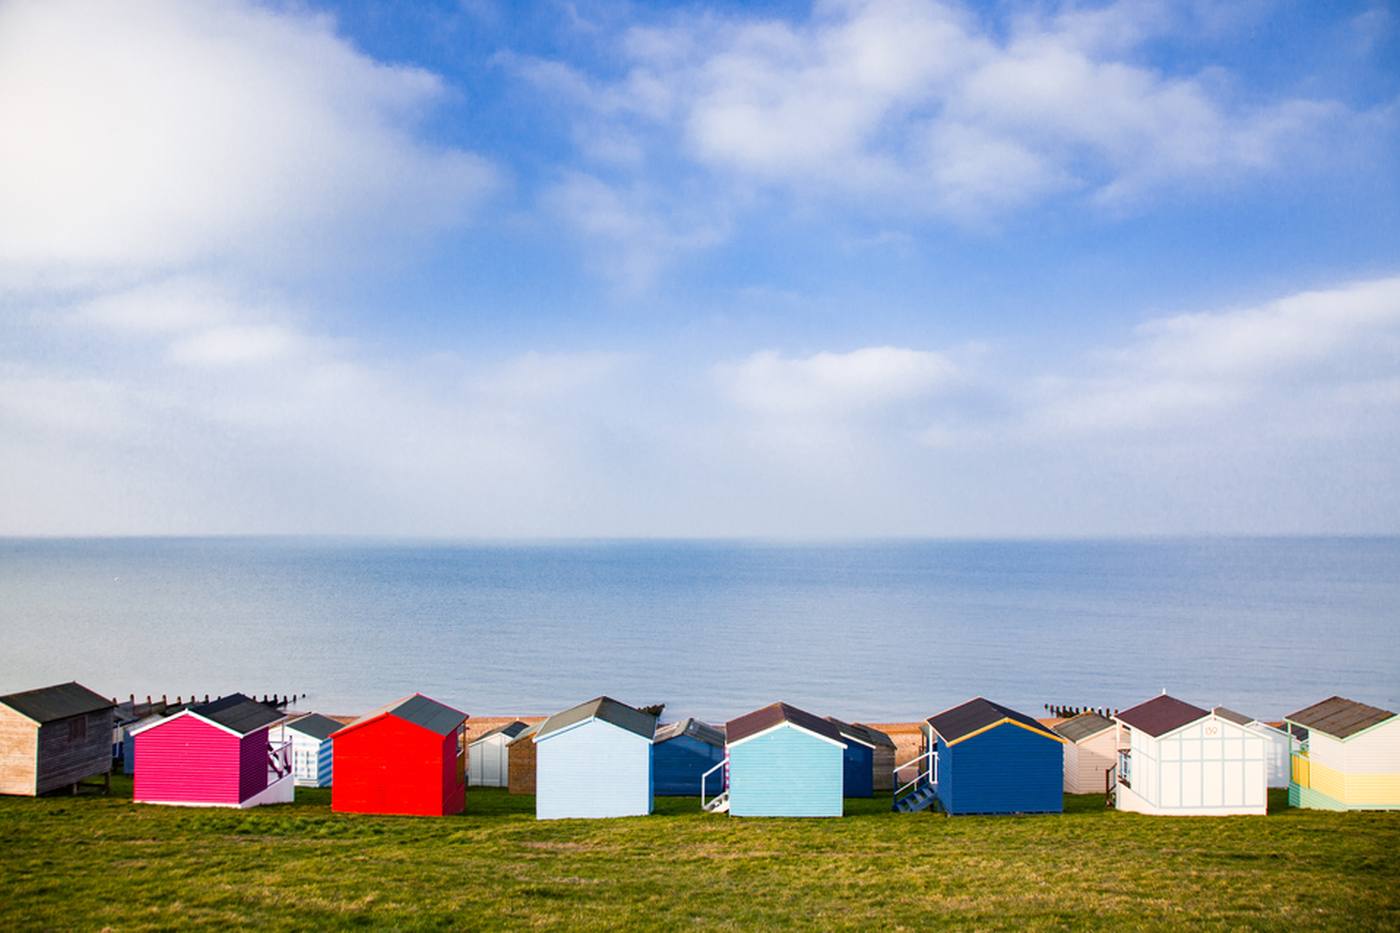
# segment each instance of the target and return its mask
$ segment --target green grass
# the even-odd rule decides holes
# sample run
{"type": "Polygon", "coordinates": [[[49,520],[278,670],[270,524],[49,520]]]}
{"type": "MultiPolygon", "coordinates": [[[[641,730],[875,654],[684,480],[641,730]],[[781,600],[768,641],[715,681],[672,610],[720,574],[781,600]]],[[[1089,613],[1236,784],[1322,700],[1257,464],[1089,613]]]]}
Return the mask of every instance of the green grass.
{"type": "Polygon", "coordinates": [[[328,792],[298,789],[296,804],[239,811],[132,805],[127,780],[116,779],[113,798],[0,798],[0,930],[43,928],[308,927],[708,927],[919,928],[944,924],[979,928],[1108,927],[1400,929],[1400,813],[1332,813],[1286,809],[1278,797],[1269,817],[1161,818],[1105,811],[1099,797],[1068,798],[1065,815],[991,818],[891,814],[886,799],[850,800],[842,820],[743,820],[697,813],[697,800],[661,798],[654,816],[619,820],[536,822],[531,799],[482,788],[469,791],[467,814],[442,819],[371,817],[330,813],[328,792]]]}

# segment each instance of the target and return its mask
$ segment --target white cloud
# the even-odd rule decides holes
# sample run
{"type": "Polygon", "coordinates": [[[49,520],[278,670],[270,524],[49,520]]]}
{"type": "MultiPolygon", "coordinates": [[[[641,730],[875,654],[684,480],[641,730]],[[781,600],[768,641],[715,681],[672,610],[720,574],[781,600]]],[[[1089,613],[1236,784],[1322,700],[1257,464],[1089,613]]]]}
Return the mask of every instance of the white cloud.
{"type": "Polygon", "coordinates": [[[263,363],[289,357],[297,351],[302,338],[287,328],[273,324],[258,325],[234,325],[212,328],[177,340],[171,347],[171,356],[174,361],[187,365],[207,365],[220,366],[263,363]]]}
{"type": "Polygon", "coordinates": [[[335,37],[326,18],[267,10],[234,0],[196,4],[159,0],[115,4],[77,0],[19,0],[0,6],[0,127],[0,218],[0,283],[27,287],[139,276],[213,258],[224,264],[241,259],[256,268],[306,262],[367,236],[377,242],[395,230],[431,229],[459,221],[493,181],[494,171],[473,153],[425,144],[412,131],[419,118],[444,92],[437,78],[421,70],[377,64],[335,37]]]}
{"type": "Polygon", "coordinates": [[[716,366],[715,374],[723,391],[734,403],[752,411],[775,416],[808,415],[831,418],[922,398],[950,385],[959,375],[958,368],[945,354],[895,347],[868,347],[844,353],[823,352],[804,357],[784,357],[773,351],[759,352],[739,362],[716,366]]]}

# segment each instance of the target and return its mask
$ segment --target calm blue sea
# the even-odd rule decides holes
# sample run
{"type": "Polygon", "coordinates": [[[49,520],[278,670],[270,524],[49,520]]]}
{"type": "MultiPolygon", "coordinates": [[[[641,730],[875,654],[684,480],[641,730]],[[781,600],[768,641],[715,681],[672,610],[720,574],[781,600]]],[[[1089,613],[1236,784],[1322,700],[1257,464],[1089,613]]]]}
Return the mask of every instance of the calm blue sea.
{"type": "Polygon", "coordinates": [[[636,704],[666,702],[668,712],[722,719],[779,698],[824,714],[874,721],[918,718],[978,694],[1036,713],[1047,703],[1126,707],[1163,689],[1199,704],[1223,704],[1269,719],[1335,693],[1400,709],[1400,538],[1027,542],[890,542],[826,545],[713,542],[594,542],[522,545],[304,539],[0,540],[0,687],[6,691],[74,678],[110,695],[307,692],[305,707],[351,714],[418,690],[478,714],[547,713],[604,692],[636,704]]]}

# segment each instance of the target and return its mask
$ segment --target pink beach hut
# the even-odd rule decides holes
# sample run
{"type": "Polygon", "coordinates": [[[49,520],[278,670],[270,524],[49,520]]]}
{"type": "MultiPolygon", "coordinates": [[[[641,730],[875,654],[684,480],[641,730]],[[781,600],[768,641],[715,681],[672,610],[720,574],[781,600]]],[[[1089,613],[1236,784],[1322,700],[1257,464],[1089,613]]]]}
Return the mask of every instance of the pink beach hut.
{"type": "Polygon", "coordinates": [[[191,706],[173,715],[132,731],[136,754],[133,800],[144,803],[242,808],[293,801],[294,785],[290,740],[271,744],[268,729],[285,718],[279,710],[238,693],[209,703],[191,706]]]}

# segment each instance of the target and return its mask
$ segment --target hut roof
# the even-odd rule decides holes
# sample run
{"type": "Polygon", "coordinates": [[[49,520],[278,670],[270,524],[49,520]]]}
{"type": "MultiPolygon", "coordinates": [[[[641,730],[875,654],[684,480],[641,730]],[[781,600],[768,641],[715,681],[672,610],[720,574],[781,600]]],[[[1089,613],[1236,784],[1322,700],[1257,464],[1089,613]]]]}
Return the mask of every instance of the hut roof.
{"type": "Polygon", "coordinates": [[[468,718],[467,714],[420,694],[413,694],[371,711],[337,731],[346,732],[388,715],[419,726],[442,736],[450,735],[468,718]]]}
{"type": "Polygon", "coordinates": [[[831,722],[780,701],[731,720],[726,725],[727,742],[733,744],[780,724],[789,723],[844,746],[840,732],[831,722]]]}
{"type": "Polygon", "coordinates": [[[333,733],[343,727],[342,723],[327,716],[317,713],[309,713],[286,724],[286,728],[297,731],[320,741],[326,740],[333,733]]]}
{"type": "Polygon", "coordinates": [[[553,715],[540,725],[535,735],[536,742],[569,726],[592,719],[598,719],[649,739],[653,738],[656,727],[656,715],[637,709],[607,696],[602,696],[553,715]]]}
{"type": "Polygon", "coordinates": [[[1086,711],[1059,723],[1052,727],[1055,732],[1068,741],[1076,744],[1114,727],[1113,721],[1094,711],[1086,711]]]}
{"type": "Polygon", "coordinates": [[[1209,715],[1208,711],[1165,694],[1162,694],[1118,714],[1116,718],[1133,728],[1153,737],[1158,737],[1209,715]]]}
{"type": "Polygon", "coordinates": [[[1395,716],[1392,712],[1338,696],[1337,695],[1291,714],[1285,719],[1306,727],[1341,739],[1345,739],[1395,716]]]}
{"type": "Polygon", "coordinates": [[[1229,721],[1242,726],[1246,726],[1255,721],[1253,718],[1226,707],[1218,706],[1211,710],[1212,714],[1219,718],[1229,721]]]}
{"type": "Polygon", "coordinates": [[[498,726],[482,734],[471,742],[474,744],[492,736],[503,734],[508,738],[515,738],[529,728],[526,723],[517,720],[512,722],[498,726]]]}
{"type": "Polygon", "coordinates": [[[522,731],[508,742],[507,745],[513,745],[517,743],[530,740],[538,730],[541,724],[535,724],[528,727],[522,731]]]}
{"type": "Polygon", "coordinates": [[[246,735],[285,718],[283,713],[271,706],[254,700],[240,693],[235,693],[208,703],[189,706],[188,711],[240,735],[246,735]]]}
{"type": "Polygon", "coordinates": [[[946,743],[951,745],[976,733],[1008,721],[1058,742],[1061,738],[1033,718],[1007,707],[981,697],[977,697],[930,717],[927,721],[946,743]]]}
{"type": "Polygon", "coordinates": [[[75,682],[71,682],[0,696],[0,702],[37,723],[41,724],[116,707],[112,701],[75,682]]]}
{"type": "Polygon", "coordinates": [[[675,722],[658,725],[655,732],[654,742],[658,744],[682,736],[688,736],[716,747],[723,747],[725,743],[725,734],[720,729],[692,717],[675,722]]]}
{"type": "Polygon", "coordinates": [[[888,736],[881,732],[865,725],[849,723],[827,716],[827,721],[837,728],[843,737],[871,747],[884,747],[895,748],[894,743],[888,736]]]}

